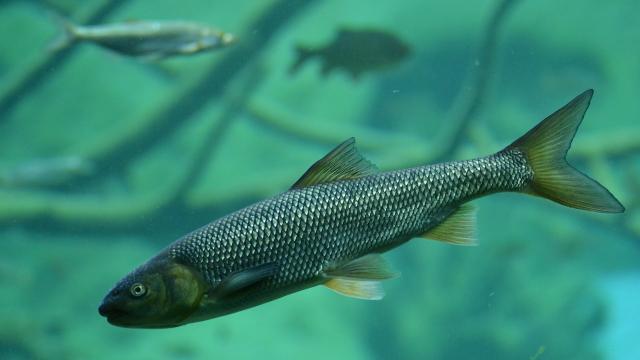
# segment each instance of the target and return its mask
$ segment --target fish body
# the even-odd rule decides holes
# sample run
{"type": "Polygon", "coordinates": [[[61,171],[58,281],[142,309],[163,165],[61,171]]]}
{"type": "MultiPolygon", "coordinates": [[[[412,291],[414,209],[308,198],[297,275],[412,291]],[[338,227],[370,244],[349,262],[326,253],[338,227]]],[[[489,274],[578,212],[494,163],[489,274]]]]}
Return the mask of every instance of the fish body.
{"type": "Polygon", "coordinates": [[[62,48],[76,42],[90,42],[124,55],[136,57],[159,58],[164,58],[176,55],[188,55],[221,48],[231,44],[234,40],[233,35],[201,24],[183,21],[138,21],[101,25],[81,26],[62,20],[65,34],[54,44],[53,48],[62,48]]]}
{"type": "MultiPolygon", "coordinates": [[[[347,180],[294,189],[231,214],[196,231],[169,247],[168,256],[189,264],[202,274],[207,283],[218,285],[234,273],[265,264],[277,264],[276,271],[255,289],[253,302],[260,303],[272,293],[280,294],[298,290],[298,286],[304,287],[321,283],[327,279],[326,274],[350,261],[370,254],[386,251],[426,232],[454,213],[462,203],[482,194],[500,191],[517,191],[523,188],[532,175],[522,155],[517,153],[508,153],[472,160],[373,174],[360,179],[347,180]]],[[[234,299],[222,307],[202,308],[200,316],[213,317],[245,308],[247,298],[234,299]]]]}
{"type": "Polygon", "coordinates": [[[40,159],[35,159],[22,164],[17,167],[7,171],[0,172],[0,185],[16,187],[43,186],[59,185],[63,184],[72,177],[91,174],[94,170],[94,164],[88,159],[77,156],[63,156],[63,157],[40,159]]]}
{"type": "Polygon", "coordinates": [[[379,281],[396,276],[379,254],[416,237],[422,237],[458,244],[474,244],[474,213],[468,202],[478,197],[498,192],[521,192],[542,196],[571,207],[603,212],[620,212],[625,209],[604,187],[571,167],[564,159],[574,134],[588,106],[592,92],[587,91],[546,119],[518,140],[496,154],[466,161],[458,161],[380,173],[356,151],[353,139],[347,140],[310,168],[288,191],[230,214],[184,236],[120,281],[106,296],[99,310],[114,325],[133,327],[169,327],[209,319],[245,309],[308,287],[322,284],[342,294],[362,299],[381,299],[384,293],[379,281]]]}
{"type": "Polygon", "coordinates": [[[386,31],[371,29],[341,29],[330,43],[320,47],[297,46],[297,59],[289,71],[294,74],[304,63],[313,58],[320,58],[322,62],[322,75],[326,76],[334,70],[340,68],[346,71],[355,79],[359,78],[362,73],[381,70],[393,66],[408,56],[411,52],[410,47],[397,37],[386,31]]]}

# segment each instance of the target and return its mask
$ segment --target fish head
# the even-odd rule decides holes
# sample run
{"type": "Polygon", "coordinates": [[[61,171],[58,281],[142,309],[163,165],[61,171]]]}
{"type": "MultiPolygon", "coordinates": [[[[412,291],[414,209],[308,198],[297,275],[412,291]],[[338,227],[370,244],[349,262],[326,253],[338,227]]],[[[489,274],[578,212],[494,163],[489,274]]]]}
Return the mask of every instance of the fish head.
{"type": "Polygon", "coordinates": [[[198,43],[200,50],[207,49],[213,49],[222,47],[227,46],[235,42],[236,40],[235,36],[231,34],[212,29],[205,29],[201,34],[200,38],[198,41],[198,43]]]}
{"type": "Polygon", "coordinates": [[[398,59],[403,59],[411,55],[412,55],[412,51],[411,47],[407,44],[403,42],[398,40],[394,45],[392,51],[398,59]]]}
{"type": "Polygon", "coordinates": [[[205,281],[197,270],[187,265],[182,264],[167,256],[159,255],[126,276],[115,285],[104,298],[98,312],[113,325],[125,327],[148,328],[162,328],[178,326],[198,308],[207,288],[205,281]]]}
{"type": "Polygon", "coordinates": [[[371,42],[377,48],[375,48],[380,58],[379,60],[389,65],[394,64],[397,62],[406,58],[412,54],[412,50],[410,46],[401,39],[390,33],[381,32],[376,35],[376,40],[371,42]]]}

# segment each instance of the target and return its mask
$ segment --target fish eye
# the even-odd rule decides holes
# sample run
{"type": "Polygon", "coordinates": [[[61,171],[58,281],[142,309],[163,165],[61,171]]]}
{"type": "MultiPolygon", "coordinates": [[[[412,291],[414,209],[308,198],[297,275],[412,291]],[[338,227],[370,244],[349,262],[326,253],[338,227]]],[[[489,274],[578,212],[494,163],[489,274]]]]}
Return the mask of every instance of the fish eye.
{"type": "Polygon", "coordinates": [[[146,294],[147,290],[145,286],[143,284],[139,283],[134,283],[130,288],[130,292],[132,296],[136,297],[140,297],[146,294]]]}

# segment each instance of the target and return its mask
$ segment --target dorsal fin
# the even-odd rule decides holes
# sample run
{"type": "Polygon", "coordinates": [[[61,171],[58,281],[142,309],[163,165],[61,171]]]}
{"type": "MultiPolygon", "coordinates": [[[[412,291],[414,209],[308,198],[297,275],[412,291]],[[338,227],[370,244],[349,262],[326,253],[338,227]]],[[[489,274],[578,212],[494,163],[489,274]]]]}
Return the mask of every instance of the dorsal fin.
{"type": "Polygon", "coordinates": [[[340,180],[356,179],[370,175],[377,171],[376,167],[359,153],[355,146],[355,138],[351,137],[339,145],[321,159],[314,163],[292,187],[292,189],[297,189],[319,184],[328,183],[340,180]]]}
{"type": "Polygon", "coordinates": [[[476,240],[476,235],[475,206],[468,204],[464,204],[457,209],[441,223],[420,236],[426,239],[436,240],[458,245],[477,245],[476,240]]]}

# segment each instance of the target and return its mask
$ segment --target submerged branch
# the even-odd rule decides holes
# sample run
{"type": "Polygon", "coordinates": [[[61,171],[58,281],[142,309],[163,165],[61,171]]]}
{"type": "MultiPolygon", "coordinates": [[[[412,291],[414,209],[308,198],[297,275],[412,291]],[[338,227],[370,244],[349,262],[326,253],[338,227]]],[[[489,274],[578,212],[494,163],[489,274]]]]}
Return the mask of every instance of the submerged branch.
{"type": "MultiPolygon", "coordinates": [[[[172,133],[184,125],[186,120],[196,113],[210,100],[217,100],[227,93],[229,87],[248,66],[254,64],[276,33],[304,9],[315,0],[277,0],[246,27],[246,34],[236,48],[230,50],[196,82],[180,93],[177,98],[159,109],[148,119],[142,122],[146,125],[130,137],[123,139],[113,148],[91,159],[97,171],[85,176],[81,175],[74,180],[74,187],[91,180],[101,181],[110,173],[124,170],[141,155],[163,141],[172,133]]],[[[85,227],[130,228],[142,217],[153,218],[161,215],[171,203],[181,203],[175,199],[200,177],[202,171],[198,167],[211,156],[204,151],[218,144],[233,118],[252,90],[247,90],[259,82],[255,77],[243,90],[248,92],[242,96],[238,96],[226,110],[221,122],[214,126],[193,167],[182,184],[172,185],[148,194],[141,194],[136,200],[127,195],[91,194],[64,194],[48,191],[0,191],[0,222],[40,223],[49,226],[54,223],[85,227]]]]}
{"type": "MultiPolygon", "coordinates": [[[[21,194],[1,192],[0,225],[18,224],[43,231],[80,231],[116,234],[129,232],[150,233],[166,238],[167,227],[155,227],[148,224],[161,222],[165,219],[184,219],[172,231],[178,234],[200,225],[231,209],[268,195],[260,183],[287,183],[293,179],[286,178],[287,174],[260,174],[263,178],[235,193],[214,198],[221,201],[204,201],[195,206],[184,201],[185,194],[201,179],[206,166],[218,150],[219,143],[241,111],[274,131],[285,133],[297,138],[324,143],[336,143],[343,140],[328,128],[310,127],[309,123],[323,123],[319,121],[310,121],[303,125],[293,116],[258,102],[246,103],[261,81],[261,74],[255,60],[278,30],[299,11],[312,1],[283,1],[277,2],[247,28],[248,33],[255,29],[255,35],[251,35],[236,49],[230,49],[200,80],[184,90],[176,100],[159,109],[146,124],[150,124],[133,138],[124,139],[121,148],[114,152],[106,153],[99,159],[103,174],[94,174],[91,178],[97,179],[115,167],[122,170],[136,157],[167,138],[169,134],[185,124],[182,120],[193,116],[206,102],[226,95],[224,111],[218,121],[211,125],[208,134],[204,136],[188,171],[177,186],[173,186],[154,205],[145,199],[115,198],[111,196],[85,198],[68,195],[30,193],[26,201],[15,200],[21,194]],[[238,85],[236,90],[227,88],[233,83],[238,85]],[[246,79],[238,77],[242,73],[247,73],[246,79]],[[254,65],[259,73],[248,73],[253,70],[254,65]]],[[[454,121],[449,145],[435,157],[442,159],[450,158],[458,149],[468,135],[471,119],[478,114],[487,95],[493,70],[499,32],[512,6],[518,0],[502,0],[487,28],[480,64],[472,79],[473,89],[460,103],[460,114],[454,121]]],[[[425,162],[425,145],[423,140],[414,136],[385,134],[372,130],[365,133],[358,143],[368,150],[395,148],[393,159],[395,166],[401,161],[425,162]]],[[[621,142],[618,134],[591,136],[592,141],[601,144],[598,152],[606,150],[621,156],[632,151],[637,154],[640,142],[629,133],[621,142]]],[[[588,159],[593,152],[592,143],[585,140],[585,146],[576,146],[573,156],[588,159]]],[[[637,234],[640,220],[634,220],[635,225],[628,222],[616,230],[623,235],[637,234]]],[[[476,140],[492,145],[492,139],[481,133],[475,133],[476,140]]]]}
{"type": "MultiPolygon", "coordinates": [[[[385,148],[390,143],[397,143],[397,138],[404,137],[400,143],[405,144],[410,142],[411,146],[407,146],[399,165],[413,166],[427,163],[444,161],[450,159],[468,136],[468,131],[472,120],[476,118],[490,92],[490,86],[495,66],[495,61],[498,45],[498,41],[502,28],[513,8],[521,0],[501,0],[491,17],[485,31],[478,59],[478,64],[473,71],[470,77],[468,86],[463,86],[450,119],[451,125],[441,137],[441,146],[428,147],[430,153],[425,155],[426,151],[424,141],[420,140],[413,141],[414,137],[407,135],[394,136],[387,133],[380,137],[374,130],[367,130],[364,135],[359,137],[359,147],[366,148],[385,148]],[[439,148],[440,152],[433,152],[433,148],[439,148]]],[[[307,125],[301,125],[289,120],[283,111],[275,111],[261,103],[257,103],[250,106],[247,110],[248,114],[254,119],[274,130],[298,138],[319,143],[328,143],[335,144],[341,141],[336,133],[322,129],[318,126],[311,128],[307,125]]],[[[324,124],[322,121],[308,121],[304,123],[324,124]]],[[[359,134],[363,134],[363,130],[359,130],[359,134]]]]}
{"type": "Polygon", "coordinates": [[[205,134],[203,143],[199,145],[197,152],[192,160],[188,171],[174,193],[174,196],[163,206],[166,208],[171,208],[180,204],[188,192],[197,184],[212,159],[218,151],[220,143],[230,128],[232,124],[242,113],[250,97],[254,94],[264,77],[264,70],[259,64],[252,67],[246,77],[237,87],[232,89],[225,102],[225,106],[220,117],[211,127],[207,134],[205,134]]]}
{"type": "Polygon", "coordinates": [[[438,156],[429,160],[438,162],[450,159],[463,143],[467,136],[467,131],[472,120],[477,116],[490,93],[490,83],[495,72],[495,60],[497,52],[498,41],[502,28],[513,8],[521,0],[501,0],[486,27],[477,62],[470,79],[469,91],[464,86],[454,107],[454,114],[451,120],[452,124],[445,137],[442,149],[438,156]]]}
{"type": "Polygon", "coordinates": [[[97,180],[105,177],[110,172],[120,172],[139,156],[163,141],[171,134],[184,124],[185,119],[189,119],[207,104],[220,98],[237,75],[266,50],[272,38],[291,20],[316,0],[279,0],[274,3],[248,25],[236,46],[230,49],[194,83],[187,87],[166,105],[161,107],[143,122],[149,125],[128,137],[119,140],[109,151],[99,154],[93,159],[96,163],[97,171],[84,181],[97,180]]]}

